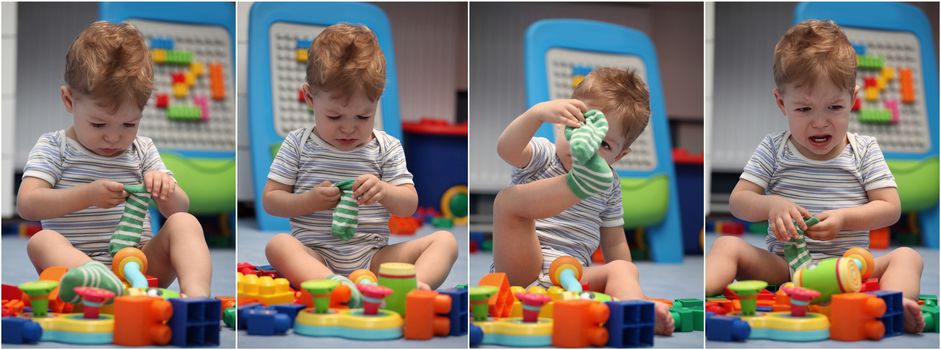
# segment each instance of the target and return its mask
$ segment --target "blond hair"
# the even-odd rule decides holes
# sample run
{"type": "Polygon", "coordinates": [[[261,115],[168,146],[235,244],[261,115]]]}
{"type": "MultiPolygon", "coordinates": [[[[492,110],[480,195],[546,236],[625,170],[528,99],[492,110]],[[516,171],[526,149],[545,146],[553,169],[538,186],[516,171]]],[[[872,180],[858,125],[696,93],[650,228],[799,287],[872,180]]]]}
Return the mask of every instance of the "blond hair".
{"type": "Polygon", "coordinates": [[[315,39],[310,48],[307,64],[306,80],[312,90],[331,91],[338,91],[342,97],[348,98],[357,92],[362,92],[372,101],[376,101],[383,92],[385,81],[385,59],[374,33],[368,28],[364,26],[347,24],[336,24],[327,28],[315,39]]]}
{"type": "Polygon", "coordinates": [[[854,49],[841,28],[832,21],[828,20],[806,20],[788,29],[776,45],[774,52],[773,73],[776,86],[781,90],[785,84],[793,83],[795,87],[806,86],[811,86],[816,83],[819,77],[825,77],[836,86],[844,90],[853,91],[856,84],[856,75],[857,59],[854,49]]]}
{"type": "Polygon", "coordinates": [[[646,85],[633,69],[599,68],[592,71],[573,91],[572,98],[583,101],[591,108],[597,108],[609,118],[618,118],[622,126],[625,142],[624,147],[631,145],[643,131],[649,122],[650,112],[649,92],[646,85]]]}
{"type": "Polygon", "coordinates": [[[129,24],[116,24],[98,20],[82,31],[70,46],[66,55],[65,82],[74,91],[91,96],[99,105],[117,110],[125,100],[133,100],[139,108],[143,109],[153,90],[153,70],[150,55],[143,36],[136,28],[129,24]]]}

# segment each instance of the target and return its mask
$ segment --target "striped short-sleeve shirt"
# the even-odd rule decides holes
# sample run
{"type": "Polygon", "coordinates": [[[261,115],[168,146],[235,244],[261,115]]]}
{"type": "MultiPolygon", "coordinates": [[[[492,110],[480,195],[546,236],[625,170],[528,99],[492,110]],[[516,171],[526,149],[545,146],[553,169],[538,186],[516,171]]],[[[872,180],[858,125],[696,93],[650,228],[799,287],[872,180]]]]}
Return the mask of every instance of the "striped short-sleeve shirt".
{"type": "MultiPolygon", "coordinates": [[[[155,146],[150,138],[138,135],[128,150],[114,157],[106,157],[95,154],[73,139],[66,136],[65,129],[43,134],[29,153],[23,176],[42,179],[52,185],[54,189],[65,189],[103,179],[108,179],[124,184],[143,184],[143,173],[150,171],[163,171],[173,175],[164,165],[155,146]]],[[[108,253],[108,244],[111,236],[115,231],[124,209],[124,203],[105,209],[92,206],[57,218],[42,220],[42,228],[57,231],[70,241],[74,247],[96,260],[109,263],[111,259],[108,253]]],[[[151,239],[149,212],[145,219],[141,244],[151,239]]]]}
{"type": "MultiPolygon", "coordinates": [[[[568,255],[576,258],[585,266],[590,266],[592,253],[598,248],[600,241],[600,230],[604,227],[620,227],[624,226],[622,199],[618,178],[615,173],[613,183],[606,191],[586,198],[555,216],[536,220],[535,228],[544,256],[544,265],[546,266],[559,256],[568,255]]],[[[535,137],[530,142],[533,154],[529,164],[522,168],[514,168],[511,179],[512,184],[522,184],[566,174],[567,173],[556,153],[555,145],[545,138],[535,137]]]]}
{"type": "MultiPolygon", "coordinates": [[[[837,157],[827,160],[812,160],[801,154],[790,140],[790,132],[783,132],[766,135],[746,165],[740,178],[762,187],[766,194],[783,196],[814,214],[829,210],[856,207],[870,202],[866,191],[897,186],[875,138],[853,133],[846,134],[849,142],[837,157]]],[[[869,231],[840,231],[833,240],[822,241],[806,238],[808,248],[814,261],[841,255],[848,249],[855,246],[869,247],[869,231]]],[[[783,256],[784,242],[777,241],[770,227],[765,240],[769,250],[783,256]]]]}
{"type": "MultiPolygon", "coordinates": [[[[292,132],[286,137],[269,170],[268,179],[293,187],[293,193],[303,193],[309,191],[324,181],[329,181],[334,184],[366,174],[374,174],[381,180],[395,186],[406,184],[414,184],[412,174],[408,172],[403,148],[399,140],[377,129],[373,133],[374,138],[364,146],[348,151],[339,150],[324,141],[314,132],[310,132],[306,129],[299,129],[292,132]]],[[[376,203],[359,207],[358,231],[351,240],[344,241],[332,236],[331,227],[333,210],[326,210],[291,218],[292,235],[305,245],[313,247],[336,249],[353,249],[362,245],[381,246],[387,245],[389,236],[388,221],[391,213],[380,204],[376,203]]]]}

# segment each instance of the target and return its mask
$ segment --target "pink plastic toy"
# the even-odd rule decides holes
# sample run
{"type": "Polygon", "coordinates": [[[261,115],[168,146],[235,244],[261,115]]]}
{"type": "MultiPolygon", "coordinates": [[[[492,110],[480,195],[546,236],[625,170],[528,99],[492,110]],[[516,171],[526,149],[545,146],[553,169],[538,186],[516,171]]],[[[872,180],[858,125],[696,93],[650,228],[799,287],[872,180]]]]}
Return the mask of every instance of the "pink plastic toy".
{"type": "Polygon", "coordinates": [[[358,284],[357,289],[362,293],[363,299],[363,315],[376,315],[380,305],[382,304],[383,299],[392,293],[392,289],[383,286],[364,284],[358,284]]]}
{"type": "Polygon", "coordinates": [[[523,313],[523,323],[533,323],[537,322],[541,307],[552,299],[548,296],[543,294],[529,293],[524,293],[520,292],[515,294],[516,298],[522,303],[523,313]]]}
{"type": "Polygon", "coordinates": [[[99,316],[99,312],[102,305],[109,300],[114,297],[114,293],[104,289],[93,287],[76,287],[74,289],[75,293],[79,295],[82,301],[85,319],[97,319],[99,316]]]}
{"type": "Polygon", "coordinates": [[[820,296],[819,292],[814,290],[798,287],[782,287],[783,291],[788,295],[791,305],[791,317],[805,317],[810,301],[820,296]]]}

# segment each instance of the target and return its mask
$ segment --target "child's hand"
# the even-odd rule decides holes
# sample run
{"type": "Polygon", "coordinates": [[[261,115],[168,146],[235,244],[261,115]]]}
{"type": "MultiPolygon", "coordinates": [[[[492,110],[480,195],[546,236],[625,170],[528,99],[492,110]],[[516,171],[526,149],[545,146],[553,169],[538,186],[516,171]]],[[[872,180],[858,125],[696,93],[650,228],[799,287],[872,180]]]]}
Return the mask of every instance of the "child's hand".
{"type": "Polygon", "coordinates": [[[159,171],[150,171],[145,173],[144,174],[144,185],[146,190],[151,193],[151,197],[155,200],[161,200],[159,201],[167,200],[174,193],[177,186],[176,181],[174,181],[170,175],[165,172],[159,171]]]}
{"type": "Polygon", "coordinates": [[[314,197],[311,199],[317,203],[324,203],[328,204],[328,208],[334,208],[339,204],[341,193],[340,189],[335,186],[329,181],[324,181],[307,193],[314,197]]]}
{"type": "Polygon", "coordinates": [[[89,192],[88,194],[94,206],[102,209],[111,208],[121,203],[123,203],[128,195],[128,193],[124,191],[124,185],[115,181],[103,179],[99,179],[89,184],[89,192]]]}
{"type": "Polygon", "coordinates": [[[841,230],[844,225],[845,216],[838,210],[831,210],[820,213],[816,217],[821,221],[805,231],[806,236],[818,240],[832,240],[841,230]]]}
{"type": "Polygon", "coordinates": [[[354,190],[353,197],[357,202],[358,205],[366,205],[376,203],[382,200],[386,197],[387,192],[390,185],[372,174],[365,174],[356,178],[352,186],[354,190]]]}
{"type": "Polygon", "coordinates": [[[774,201],[769,209],[768,216],[768,221],[777,240],[786,241],[792,238],[798,238],[797,228],[794,224],[796,221],[800,229],[806,232],[807,228],[803,218],[808,218],[812,216],[806,209],[782,197],[774,196],[769,197],[774,201]]]}
{"type": "Polygon", "coordinates": [[[543,102],[535,105],[525,112],[533,118],[536,118],[542,122],[548,123],[559,124],[575,128],[579,127],[584,120],[583,114],[588,111],[588,107],[582,101],[575,99],[560,99],[543,102]]]}

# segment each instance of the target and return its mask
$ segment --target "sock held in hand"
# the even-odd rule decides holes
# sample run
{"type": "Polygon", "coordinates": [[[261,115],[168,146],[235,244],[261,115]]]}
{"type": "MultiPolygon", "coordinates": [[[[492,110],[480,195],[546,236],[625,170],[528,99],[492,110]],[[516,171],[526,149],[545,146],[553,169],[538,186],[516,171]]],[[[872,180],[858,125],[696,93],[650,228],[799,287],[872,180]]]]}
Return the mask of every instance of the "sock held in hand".
{"type": "Polygon", "coordinates": [[[361,294],[357,288],[356,284],[346,277],[339,275],[335,274],[327,275],[327,279],[329,279],[345,285],[350,289],[350,299],[347,305],[351,308],[355,308],[360,307],[362,302],[362,298],[361,294]]]}
{"type": "Polygon", "coordinates": [[[570,146],[572,154],[572,168],[566,178],[568,184],[573,193],[580,199],[584,199],[592,195],[600,193],[607,189],[613,181],[613,175],[610,167],[603,158],[598,155],[597,151],[608,130],[608,124],[604,114],[596,110],[591,110],[584,114],[585,122],[578,128],[565,127],[565,138],[570,141],[570,146]]]}
{"type": "MultiPolygon", "coordinates": [[[[811,261],[811,256],[807,248],[804,231],[799,228],[795,222],[794,224],[800,237],[796,238],[793,238],[787,241],[784,248],[784,256],[786,261],[791,269],[792,273],[799,269],[807,267],[811,261]]],[[[813,216],[805,220],[805,223],[808,229],[820,220],[813,216]]]]}
{"type": "Polygon", "coordinates": [[[340,201],[334,211],[332,219],[332,232],[333,236],[342,240],[350,240],[356,232],[358,223],[358,205],[353,198],[353,192],[352,185],[354,181],[352,179],[335,184],[340,189],[341,193],[340,201]]]}
{"type": "Polygon", "coordinates": [[[125,204],[124,211],[119,223],[116,231],[113,233],[109,243],[109,252],[112,257],[121,249],[128,247],[135,247],[140,241],[143,230],[143,227],[151,196],[142,184],[136,185],[125,185],[125,189],[129,194],[125,204]]]}
{"type": "Polygon", "coordinates": [[[63,301],[71,303],[77,303],[81,301],[80,296],[74,292],[74,288],[79,287],[95,287],[104,289],[113,292],[116,297],[122,295],[123,289],[123,285],[118,277],[108,267],[101,263],[96,261],[90,261],[79,267],[70,269],[65,273],[60,281],[60,296],[63,301]]]}

